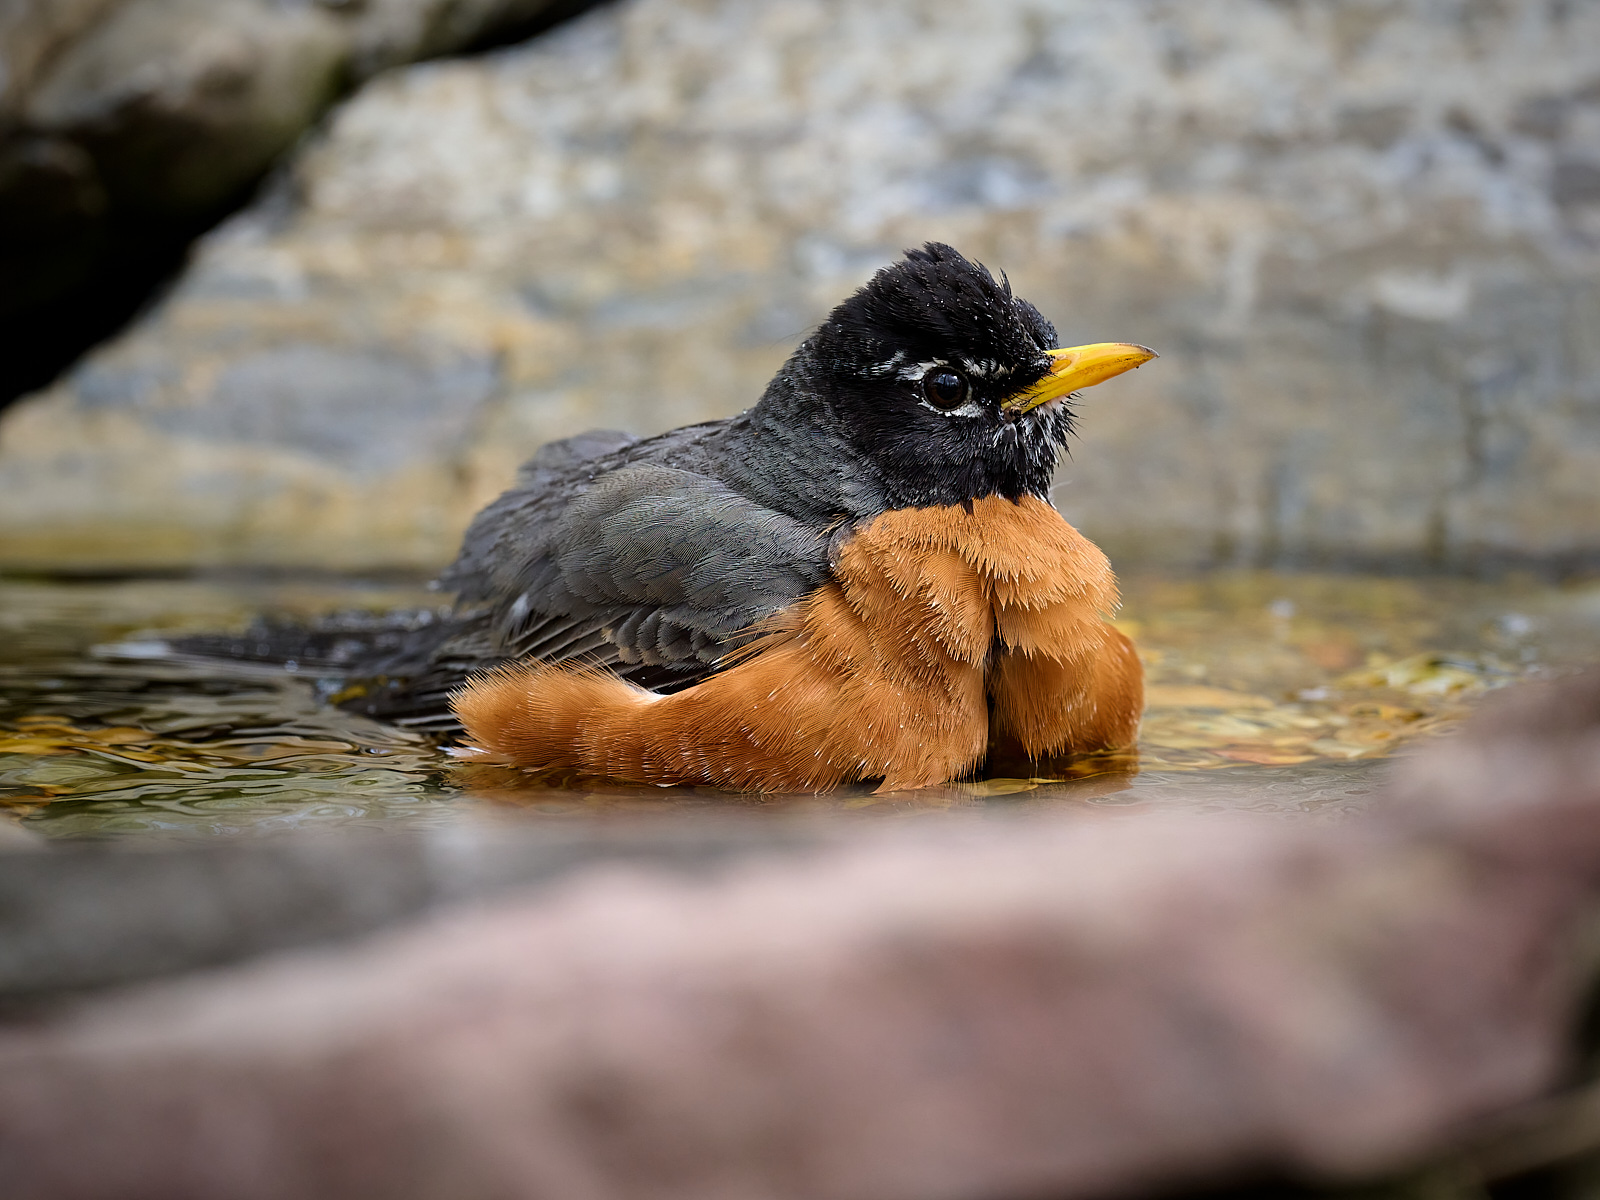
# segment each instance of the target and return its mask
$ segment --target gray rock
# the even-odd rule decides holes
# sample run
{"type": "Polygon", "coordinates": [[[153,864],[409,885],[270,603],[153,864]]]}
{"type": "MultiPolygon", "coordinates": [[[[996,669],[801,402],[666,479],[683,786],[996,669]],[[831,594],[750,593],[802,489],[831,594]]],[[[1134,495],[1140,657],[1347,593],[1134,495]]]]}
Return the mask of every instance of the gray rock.
{"type": "Polygon", "coordinates": [[[589,822],[554,830],[538,823],[478,822],[425,831],[273,837],[228,843],[200,842],[135,847],[34,840],[15,824],[0,824],[0,1013],[25,1006],[38,1013],[86,991],[234,962],[293,947],[351,941],[425,912],[514,889],[526,892],[600,863],[636,862],[701,875],[730,860],[787,853],[843,840],[847,831],[839,826],[671,814],[663,819],[638,818],[611,827],[589,822]]]}
{"type": "Polygon", "coordinates": [[[490,35],[581,7],[570,0],[317,0],[51,0],[9,0],[0,16],[0,133],[56,134],[90,147],[114,196],[158,209],[203,210],[255,176],[314,120],[348,78],[358,81],[389,66],[462,49],[490,35]]]}
{"type": "MultiPolygon", "coordinates": [[[[1056,496],[1065,513],[1119,554],[1229,563],[1385,559],[1459,566],[1493,558],[1582,559],[1600,550],[1600,205],[1590,178],[1600,158],[1600,8],[1545,1],[1513,5],[1067,0],[986,4],[630,0],[510,52],[389,73],[367,85],[295,159],[277,190],[212,237],[167,302],[71,378],[6,415],[0,438],[0,561],[41,565],[212,562],[434,566],[451,557],[458,529],[541,441],[599,424],[644,434],[746,407],[807,325],[901,247],[940,237],[999,267],[1056,321],[1066,342],[1127,338],[1157,347],[1158,364],[1085,395],[1082,438],[1056,496]],[[313,438],[284,388],[255,388],[244,418],[238,372],[281,355],[336,364],[313,438]],[[414,380],[397,390],[396,426],[368,453],[380,370],[414,380]],[[439,363],[494,363],[485,388],[442,383],[439,363]],[[94,399],[110,390],[143,398],[110,411],[94,399]]],[[[389,32],[370,46],[418,45],[415,33],[389,32]]],[[[382,28],[416,30],[395,7],[382,28]]]]}
{"type": "Polygon", "coordinates": [[[117,203],[156,212],[205,212],[255,177],[317,117],[338,92],[347,42],[333,17],[310,5],[267,5],[255,0],[126,0],[57,55],[29,98],[23,119],[32,130],[74,140],[91,152],[106,188],[117,203]]]}
{"type": "Polygon", "coordinates": [[[416,355],[390,349],[363,353],[313,344],[288,344],[230,363],[217,380],[212,403],[189,415],[158,409],[150,419],[162,428],[188,436],[225,442],[253,442],[336,459],[356,473],[383,472],[409,460],[454,451],[464,441],[471,418],[496,389],[496,364],[486,356],[433,363],[419,362],[416,355]]]}
{"type": "Polygon", "coordinates": [[[5,0],[0,6],[0,130],[8,133],[19,120],[39,76],[56,55],[114,7],[121,0],[5,0]]]}
{"type": "Polygon", "coordinates": [[[587,7],[594,0],[319,0],[326,7],[342,17],[350,30],[351,46],[350,68],[355,77],[364,79],[388,67],[455,52],[526,27],[543,24],[587,7]]]}
{"type": "Polygon", "coordinates": [[[160,0],[7,0],[0,8],[0,212],[5,232],[0,235],[0,314],[27,313],[84,280],[114,217],[119,231],[142,220],[180,223],[213,220],[321,115],[343,88],[393,64],[460,50],[490,36],[583,7],[577,0],[160,0]],[[77,222],[63,220],[60,188],[50,186],[60,163],[38,161],[41,144],[55,157],[77,154],[74,170],[101,200],[91,213],[76,206],[77,222]]]}

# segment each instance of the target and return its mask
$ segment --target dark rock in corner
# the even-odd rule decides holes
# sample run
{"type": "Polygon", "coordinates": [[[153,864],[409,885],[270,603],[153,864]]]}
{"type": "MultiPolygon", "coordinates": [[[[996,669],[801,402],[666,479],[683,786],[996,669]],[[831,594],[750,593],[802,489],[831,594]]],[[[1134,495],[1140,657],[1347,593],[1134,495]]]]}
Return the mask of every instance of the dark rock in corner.
{"type": "Polygon", "coordinates": [[[318,0],[14,0],[0,11],[0,317],[19,334],[0,369],[0,405],[82,339],[105,333],[177,262],[187,240],[234,206],[342,91],[387,67],[461,49],[578,10],[578,0],[318,0]],[[162,242],[158,253],[138,254],[134,245],[162,242]],[[59,328],[66,321],[83,326],[77,333],[59,328]]]}

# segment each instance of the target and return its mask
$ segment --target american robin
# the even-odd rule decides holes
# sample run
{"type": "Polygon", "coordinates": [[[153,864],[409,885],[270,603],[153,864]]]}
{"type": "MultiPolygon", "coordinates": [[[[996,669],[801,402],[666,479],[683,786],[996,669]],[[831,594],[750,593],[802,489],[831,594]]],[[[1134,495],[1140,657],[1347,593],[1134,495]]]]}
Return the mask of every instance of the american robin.
{"type": "Polygon", "coordinates": [[[897,790],[968,776],[996,746],[1038,758],[1122,747],[1134,740],[1142,708],[1142,670],[1130,641],[1106,621],[1119,599],[1107,558],[1050,505],[1052,470],[1073,428],[1072,394],[1156,357],[1141,345],[1106,343],[1057,350],[1055,328],[1008,284],[948,246],[932,242],[879,272],[802,342],[749,411],[643,440],[597,431],[543,446],[510,489],[476,516],[441,584],[457,594],[447,617],[386,630],[346,629],[343,705],[412,725],[465,728],[458,755],[661,784],[694,783],[750,790],[814,790],[863,779],[897,790]]]}
{"type": "Polygon", "coordinates": [[[450,701],[468,739],[458,755],[663,784],[696,783],[739,789],[816,790],[855,780],[882,780],[884,789],[921,787],[971,774],[993,740],[1013,740],[1032,757],[1124,747],[1134,739],[1142,707],[1142,670],[1130,641],[1106,621],[1119,599],[1107,558],[1060,516],[1048,499],[1056,459],[1073,429],[1070,395],[1156,357],[1141,345],[1101,344],[1055,350],[1056,332],[1035,307],[950,247],[932,242],[879,272],[800,345],[749,411],[638,442],[619,434],[588,434],[543,448],[517,484],[477,516],[445,581],[506,664],[470,679],[450,701]]]}

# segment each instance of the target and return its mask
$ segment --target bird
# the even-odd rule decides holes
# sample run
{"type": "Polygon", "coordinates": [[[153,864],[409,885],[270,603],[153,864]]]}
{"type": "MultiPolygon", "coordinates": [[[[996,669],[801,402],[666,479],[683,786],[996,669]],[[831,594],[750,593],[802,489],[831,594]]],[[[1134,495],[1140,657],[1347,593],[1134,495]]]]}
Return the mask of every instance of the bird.
{"type": "Polygon", "coordinates": [[[972,776],[991,755],[1017,751],[1035,760],[1127,747],[1135,741],[1143,705],[1143,672],[1133,643],[1111,623],[1120,595],[1108,558],[1053,507],[1050,491],[1057,462],[1074,433],[1077,393],[1158,357],[1131,342],[1058,347],[1055,328],[1001,276],[943,243],[929,242],[879,270],[802,340],[750,409],[647,439],[595,430],[541,447],[510,488],[475,516],[439,586],[455,593],[453,608],[376,628],[356,622],[299,635],[301,659],[330,663],[344,646],[336,704],[420,728],[459,732],[457,758],[663,785],[700,785],[747,792],[814,792],[874,780],[881,792],[925,787],[972,776]]]}

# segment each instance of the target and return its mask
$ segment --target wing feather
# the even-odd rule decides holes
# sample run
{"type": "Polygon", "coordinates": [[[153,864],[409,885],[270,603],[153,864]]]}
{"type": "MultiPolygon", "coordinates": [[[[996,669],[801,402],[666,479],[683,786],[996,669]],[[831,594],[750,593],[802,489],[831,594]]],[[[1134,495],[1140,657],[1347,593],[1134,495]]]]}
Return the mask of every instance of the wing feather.
{"type": "MultiPolygon", "coordinates": [[[[426,671],[389,685],[382,716],[434,723],[453,689],[475,671],[513,660],[579,661],[611,670],[646,687],[676,690],[713,673],[724,656],[749,640],[758,624],[827,580],[830,533],[773,510],[704,471],[672,464],[687,457],[687,429],[653,443],[621,442],[597,458],[579,457],[560,447],[548,448],[523,472],[523,482],[479,515],[444,582],[457,590],[458,633],[442,641],[426,671]]],[[[605,436],[587,446],[609,446],[605,436]]]]}

